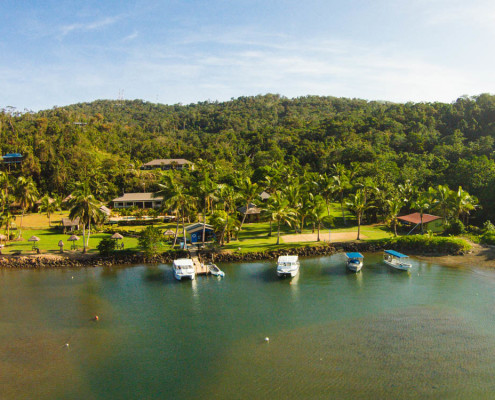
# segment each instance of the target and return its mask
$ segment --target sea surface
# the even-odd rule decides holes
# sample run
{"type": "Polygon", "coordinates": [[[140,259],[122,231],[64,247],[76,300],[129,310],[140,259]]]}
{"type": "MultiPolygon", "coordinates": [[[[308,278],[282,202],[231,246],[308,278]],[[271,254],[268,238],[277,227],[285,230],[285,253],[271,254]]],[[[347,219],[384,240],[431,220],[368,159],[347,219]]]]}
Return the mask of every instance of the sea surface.
{"type": "Polygon", "coordinates": [[[24,270],[0,270],[0,399],[406,399],[495,399],[495,272],[468,267],[455,269],[413,259],[410,273],[393,270],[382,262],[380,254],[365,254],[365,266],[360,274],[346,272],[344,255],[338,254],[329,257],[301,258],[300,275],[291,279],[278,279],[274,262],[218,264],[227,273],[224,279],[200,276],[194,281],[177,282],[173,277],[171,265],[122,267],[40,271],[24,270]]]}

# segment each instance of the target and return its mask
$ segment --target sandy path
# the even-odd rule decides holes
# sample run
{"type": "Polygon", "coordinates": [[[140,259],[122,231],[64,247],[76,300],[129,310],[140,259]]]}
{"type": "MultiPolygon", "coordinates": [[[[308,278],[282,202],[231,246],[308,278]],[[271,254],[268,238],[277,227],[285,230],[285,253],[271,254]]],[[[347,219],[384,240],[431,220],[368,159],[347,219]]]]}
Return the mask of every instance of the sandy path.
{"type": "MultiPolygon", "coordinates": [[[[284,243],[303,242],[313,242],[317,241],[317,233],[311,234],[285,235],[280,237],[284,243]]],[[[330,242],[340,242],[356,240],[357,232],[340,232],[336,233],[332,232],[330,238],[330,242]]],[[[329,240],[329,234],[327,230],[323,231],[320,231],[320,240],[328,242],[329,240]]],[[[365,235],[361,234],[361,239],[366,239],[367,237],[365,235]]]]}

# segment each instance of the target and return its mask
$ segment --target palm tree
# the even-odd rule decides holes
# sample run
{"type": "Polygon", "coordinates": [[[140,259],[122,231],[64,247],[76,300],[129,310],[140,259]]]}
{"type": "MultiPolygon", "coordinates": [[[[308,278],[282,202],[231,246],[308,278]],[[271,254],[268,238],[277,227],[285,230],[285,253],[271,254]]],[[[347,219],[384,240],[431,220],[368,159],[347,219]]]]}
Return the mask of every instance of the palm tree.
{"type": "Polygon", "coordinates": [[[281,223],[286,223],[290,227],[292,223],[295,219],[297,214],[295,210],[291,207],[289,201],[281,196],[279,192],[275,192],[272,197],[272,201],[267,204],[267,211],[270,215],[270,218],[277,223],[277,240],[276,244],[279,245],[280,243],[280,227],[281,223]]]}
{"type": "Polygon", "coordinates": [[[60,201],[57,197],[57,199],[53,199],[49,197],[47,193],[46,195],[41,198],[41,202],[39,206],[39,213],[45,213],[49,220],[49,226],[51,226],[51,215],[55,212],[60,210],[60,201]]]}
{"type": "Polygon", "coordinates": [[[22,211],[21,218],[21,223],[19,228],[18,237],[20,237],[22,233],[23,218],[26,210],[30,208],[35,202],[38,196],[38,191],[34,183],[31,178],[27,179],[21,176],[17,180],[14,191],[15,191],[15,197],[22,211]]]}
{"type": "Polygon", "coordinates": [[[405,201],[397,195],[393,197],[385,200],[388,209],[388,213],[387,220],[393,227],[394,232],[394,236],[397,237],[398,216],[400,213],[400,211],[404,205],[405,201]]]}
{"type": "MultiPolygon", "coordinates": [[[[160,190],[152,195],[155,197],[160,197],[169,198],[165,202],[166,206],[176,210],[177,212],[176,216],[181,218],[182,223],[182,227],[184,243],[184,248],[187,249],[187,244],[185,228],[185,223],[186,207],[194,203],[194,198],[190,195],[185,187],[172,173],[168,175],[164,175],[165,184],[158,184],[160,190]]],[[[177,222],[176,233],[173,246],[176,244],[179,222],[179,218],[177,218],[177,222]]]]}
{"type": "Polygon", "coordinates": [[[366,198],[363,189],[358,189],[355,194],[351,195],[346,203],[347,207],[356,215],[358,225],[357,240],[360,240],[360,231],[361,221],[364,214],[371,206],[366,202],[366,198]]]}
{"type": "Polygon", "coordinates": [[[259,193],[259,187],[257,183],[252,183],[250,177],[245,177],[239,181],[238,185],[238,189],[240,190],[242,198],[243,198],[246,204],[246,209],[240,225],[239,231],[242,230],[242,227],[248,214],[250,204],[259,193]]]}
{"type": "Polygon", "coordinates": [[[457,217],[460,221],[462,215],[464,217],[462,222],[466,223],[470,211],[474,210],[477,206],[478,200],[476,197],[472,196],[467,192],[463,190],[460,185],[456,192],[452,192],[452,200],[453,206],[457,217]]]}
{"type": "Polygon", "coordinates": [[[198,197],[203,200],[203,208],[202,212],[203,216],[203,226],[202,241],[204,246],[205,241],[206,223],[206,213],[211,210],[213,201],[216,199],[215,196],[216,186],[214,181],[210,177],[208,172],[205,172],[201,180],[196,182],[195,191],[198,197]]]}
{"type": "Polygon", "coordinates": [[[10,229],[11,225],[15,218],[13,214],[12,215],[9,211],[5,211],[0,218],[1,218],[1,226],[5,226],[7,235],[7,240],[10,240],[10,229]]]}
{"type": "Polygon", "coordinates": [[[333,217],[327,213],[326,207],[326,203],[322,196],[317,195],[314,199],[314,205],[309,215],[309,217],[317,227],[317,241],[320,241],[320,234],[321,224],[326,221],[333,223],[333,217]]]}
{"type": "Polygon", "coordinates": [[[72,194],[73,197],[70,202],[71,207],[69,215],[69,218],[74,219],[78,217],[83,228],[83,253],[85,253],[89,247],[89,242],[91,231],[91,221],[97,221],[102,213],[100,209],[101,203],[97,201],[91,192],[89,185],[86,183],[78,183],[76,190],[72,194]],[[86,238],[86,225],[88,229],[88,233],[86,238]]]}
{"type": "Polygon", "coordinates": [[[450,216],[451,212],[451,208],[453,193],[447,185],[439,185],[435,188],[429,188],[429,192],[432,196],[434,200],[433,206],[439,210],[441,216],[446,220],[450,216]]]}
{"type": "Polygon", "coordinates": [[[344,166],[340,164],[335,164],[334,167],[336,173],[333,177],[333,184],[335,193],[338,194],[340,200],[342,216],[344,225],[346,225],[346,222],[344,208],[344,193],[350,186],[350,179],[348,175],[345,170],[344,166]]]}
{"type": "Polygon", "coordinates": [[[229,220],[232,212],[233,215],[236,211],[235,205],[240,196],[234,189],[231,185],[222,184],[218,186],[218,196],[219,200],[223,203],[223,208],[226,214],[225,224],[220,237],[219,242],[220,246],[223,246],[224,242],[225,235],[230,222],[229,220]]]}
{"type": "Polygon", "coordinates": [[[327,214],[330,215],[330,200],[332,196],[336,190],[335,181],[334,177],[330,176],[326,174],[319,175],[318,184],[318,193],[325,199],[327,210],[327,214]]]}
{"type": "Polygon", "coordinates": [[[432,207],[433,200],[430,192],[426,191],[422,191],[424,192],[420,192],[416,199],[412,202],[412,207],[417,210],[418,210],[420,214],[421,230],[422,235],[424,232],[423,216],[425,211],[432,207]]]}

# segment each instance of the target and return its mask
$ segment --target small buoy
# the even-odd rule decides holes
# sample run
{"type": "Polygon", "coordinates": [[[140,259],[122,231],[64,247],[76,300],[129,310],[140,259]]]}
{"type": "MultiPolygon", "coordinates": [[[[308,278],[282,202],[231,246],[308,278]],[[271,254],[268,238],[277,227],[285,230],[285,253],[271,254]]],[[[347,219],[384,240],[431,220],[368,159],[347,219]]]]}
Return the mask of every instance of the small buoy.
{"type": "Polygon", "coordinates": [[[99,316],[97,314],[94,318],[95,321],[98,321],[99,320],[99,316]]]}
{"type": "Polygon", "coordinates": [[[270,340],[269,337],[265,337],[265,341],[268,342],[270,340]]]}
{"type": "Polygon", "coordinates": [[[74,279],[73,275],[71,278],[72,279],[74,279]]]}
{"type": "Polygon", "coordinates": [[[67,343],[66,342],[65,347],[69,347],[69,343],[67,343]]]}

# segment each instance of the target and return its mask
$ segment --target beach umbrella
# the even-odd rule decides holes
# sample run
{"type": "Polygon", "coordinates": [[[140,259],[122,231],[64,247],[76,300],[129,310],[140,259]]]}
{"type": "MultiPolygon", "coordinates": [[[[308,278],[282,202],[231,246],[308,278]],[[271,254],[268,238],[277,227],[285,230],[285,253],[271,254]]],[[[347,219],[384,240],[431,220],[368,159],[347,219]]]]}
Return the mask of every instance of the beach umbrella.
{"type": "Polygon", "coordinates": [[[73,235],[67,240],[69,241],[73,242],[72,243],[71,249],[75,249],[77,247],[75,243],[77,241],[80,239],[77,235],[73,235]]]}
{"type": "Polygon", "coordinates": [[[32,236],[27,240],[33,242],[33,249],[37,248],[36,244],[39,240],[40,242],[40,238],[36,236],[32,236]]]}
{"type": "Polygon", "coordinates": [[[175,236],[175,232],[169,229],[167,230],[163,233],[163,235],[168,236],[175,236]]]}
{"type": "Polygon", "coordinates": [[[123,236],[121,234],[117,233],[113,234],[111,237],[112,239],[121,240],[123,239],[123,236]]]}
{"type": "Polygon", "coordinates": [[[7,236],[2,234],[0,234],[0,241],[5,241],[7,240],[7,236]]]}

